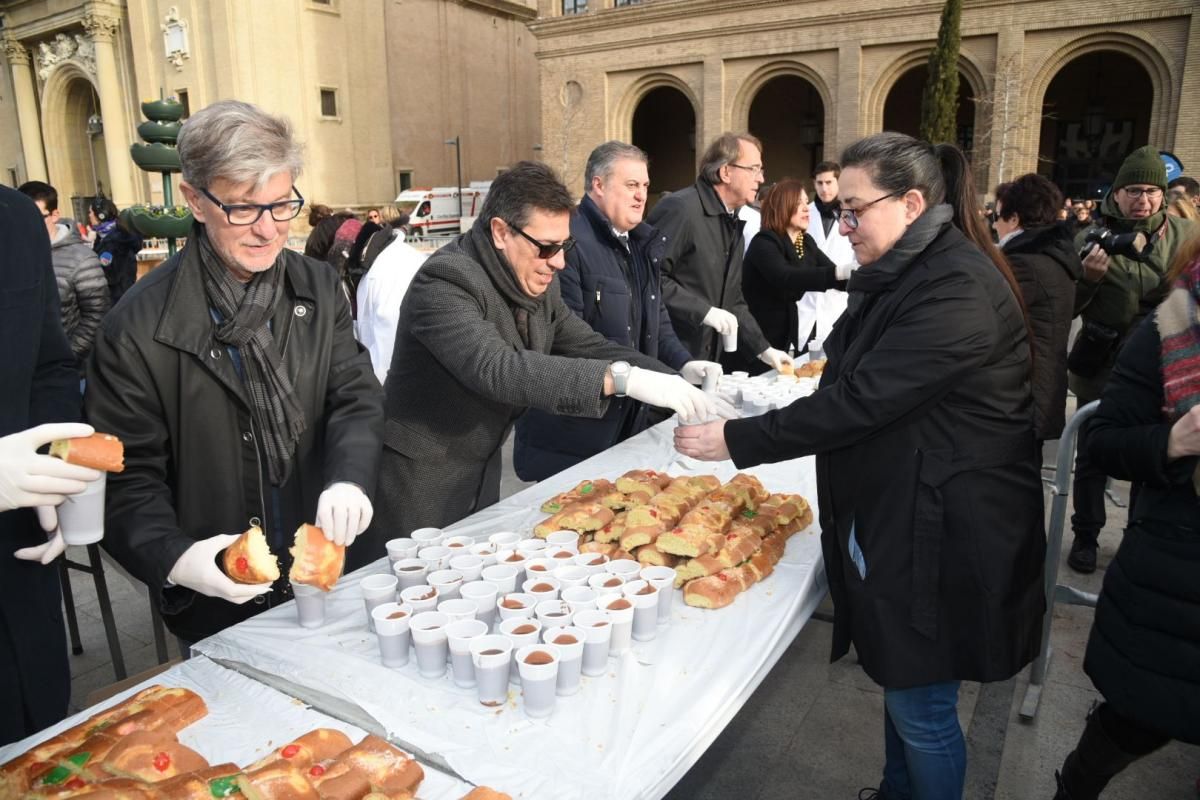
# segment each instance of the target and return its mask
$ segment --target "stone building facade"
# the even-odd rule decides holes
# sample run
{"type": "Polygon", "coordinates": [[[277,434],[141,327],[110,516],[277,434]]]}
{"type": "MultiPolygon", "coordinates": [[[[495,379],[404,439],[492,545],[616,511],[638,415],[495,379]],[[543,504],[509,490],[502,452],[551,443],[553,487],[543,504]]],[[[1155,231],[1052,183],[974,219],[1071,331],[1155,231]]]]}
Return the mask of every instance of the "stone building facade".
{"type": "MultiPolygon", "coordinates": [[[[673,191],[693,181],[698,151],[721,130],[749,130],[763,139],[768,181],[789,175],[807,178],[816,161],[834,157],[855,138],[885,129],[916,133],[926,60],[935,43],[942,1],[871,0],[850,4],[839,0],[541,0],[534,24],[542,79],[542,124],[546,160],[562,171],[575,191],[581,189],[583,163],[592,146],[611,137],[635,142],[650,152],[653,188],[673,191]]],[[[959,143],[971,152],[982,192],[1027,171],[1042,171],[1076,196],[1096,193],[1131,149],[1146,143],[1175,153],[1190,171],[1200,174],[1200,7],[1192,0],[1116,0],[1082,5],[1072,0],[965,0],[961,28],[959,143]]]]}
{"type": "Polygon", "coordinates": [[[464,180],[493,178],[498,167],[532,154],[539,132],[536,61],[525,22],[536,16],[531,0],[85,0],[0,0],[1,30],[7,66],[0,78],[0,181],[15,184],[31,179],[47,180],[59,188],[62,205],[79,214],[85,200],[101,190],[119,205],[161,201],[161,180],[136,168],[129,157],[129,144],[136,142],[141,100],[176,94],[193,111],[225,97],[246,100],[289,118],[306,147],[306,169],[298,184],[307,200],[337,206],[383,202],[394,198],[403,184],[451,185],[457,180],[454,148],[444,141],[460,136],[464,180]]]}

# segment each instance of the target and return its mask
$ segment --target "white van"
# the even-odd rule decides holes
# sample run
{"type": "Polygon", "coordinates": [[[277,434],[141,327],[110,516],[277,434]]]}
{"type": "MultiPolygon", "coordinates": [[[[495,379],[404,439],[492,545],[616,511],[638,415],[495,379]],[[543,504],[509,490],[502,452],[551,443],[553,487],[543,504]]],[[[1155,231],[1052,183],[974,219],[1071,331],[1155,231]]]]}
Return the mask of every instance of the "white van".
{"type": "MultiPolygon", "coordinates": [[[[459,212],[459,187],[439,187],[409,189],[397,196],[395,204],[410,215],[408,230],[411,236],[418,238],[459,234],[462,222],[459,212]]],[[[463,218],[470,220],[477,216],[487,195],[487,188],[463,187],[461,191],[461,209],[463,218]]]]}

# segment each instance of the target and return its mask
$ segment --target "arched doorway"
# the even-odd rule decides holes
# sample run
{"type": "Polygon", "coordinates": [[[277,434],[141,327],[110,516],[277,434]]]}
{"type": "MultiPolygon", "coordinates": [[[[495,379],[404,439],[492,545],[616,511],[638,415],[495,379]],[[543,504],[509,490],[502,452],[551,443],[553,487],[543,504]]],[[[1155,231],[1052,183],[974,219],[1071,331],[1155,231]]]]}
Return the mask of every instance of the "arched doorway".
{"type": "MultiPolygon", "coordinates": [[[[892,86],[885,100],[883,114],[883,130],[900,132],[914,136],[919,136],[923,90],[928,76],[927,64],[920,64],[905,72],[892,86]]],[[[960,70],[959,77],[958,104],[956,124],[956,144],[971,158],[974,146],[976,105],[972,98],[973,92],[968,78],[960,70]]]]}
{"type": "Polygon", "coordinates": [[[819,92],[811,82],[797,75],[781,75],[768,80],[755,95],[749,110],[748,129],[763,142],[763,157],[766,182],[775,182],[785,177],[793,177],[808,181],[813,167],[823,159],[825,117],[824,106],[819,92]]]}
{"type": "Polygon", "coordinates": [[[1111,182],[1125,157],[1133,150],[1148,143],[1154,92],[1150,74],[1133,56],[1114,51],[1096,51],[1081,56],[1067,63],[1052,79],[1044,94],[1039,144],[1039,170],[1057,184],[1067,195],[1077,198],[1098,196],[1111,182]]]}
{"type": "Polygon", "coordinates": [[[73,67],[63,67],[50,77],[43,90],[43,127],[46,143],[50,181],[58,191],[60,208],[64,216],[70,216],[85,222],[87,205],[91,198],[100,193],[111,194],[110,183],[102,126],[91,127],[88,122],[100,119],[96,90],[90,80],[73,67]]]}
{"type": "Polygon", "coordinates": [[[647,207],[652,207],[664,192],[677,191],[694,183],[696,176],[696,115],[692,103],[682,91],[671,86],[658,86],[645,94],[638,103],[632,118],[632,143],[645,151],[649,158],[649,176],[652,185],[647,207]]]}

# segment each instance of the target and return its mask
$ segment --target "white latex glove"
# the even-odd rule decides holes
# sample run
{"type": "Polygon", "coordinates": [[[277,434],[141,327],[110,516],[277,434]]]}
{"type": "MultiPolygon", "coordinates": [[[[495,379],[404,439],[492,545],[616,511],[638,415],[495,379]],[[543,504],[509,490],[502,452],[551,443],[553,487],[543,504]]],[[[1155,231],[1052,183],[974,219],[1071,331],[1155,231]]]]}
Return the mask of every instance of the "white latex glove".
{"type": "Polygon", "coordinates": [[[215,535],[197,542],[189,547],[173,566],[167,578],[170,583],[186,587],[204,595],[223,599],[236,604],[242,604],[271,589],[271,583],[253,584],[240,584],[228,577],[216,563],[217,555],[238,540],[239,534],[215,535]]]}
{"type": "Polygon", "coordinates": [[[99,471],[67,463],[58,458],[37,453],[38,448],[59,439],[88,437],[95,431],[91,426],[77,423],[53,423],[42,425],[0,438],[0,511],[46,505],[55,506],[63,502],[65,496],[83,492],[88,482],[98,480],[101,475],[99,471]]]}
{"type": "Polygon", "coordinates": [[[853,272],[858,266],[856,263],[850,262],[852,263],[837,265],[835,268],[835,276],[838,281],[844,281],[848,280],[853,272]]]}
{"type": "Polygon", "coordinates": [[[723,373],[723,368],[719,363],[708,361],[694,360],[685,363],[679,370],[685,381],[694,385],[702,384],[706,375],[712,375],[718,379],[723,373]]]}
{"type": "Polygon", "coordinates": [[[37,506],[37,513],[40,525],[44,531],[51,535],[48,541],[42,545],[18,549],[14,554],[17,559],[37,561],[44,565],[49,564],[65,551],[66,545],[58,525],[57,515],[55,506],[37,506]]]}
{"type": "Polygon", "coordinates": [[[361,488],[354,484],[346,482],[338,482],[330,485],[319,496],[315,523],[324,531],[326,538],[336,544],[349,546],[361,532],[369,526],[373,516],[372,504],[361,488]]]}
{"type": "Polygon", "coordinates": [[[784,363],[793,363],[793,358],[783,351],[770,347],[758,355],[759,360],[770,366],[780,372],[784,363]]]}
{"type": "Polygon", "coordinates": [[[737,318],[731,313],[714,305],[707,313],[702,321],[702,324],[712,328],[722,335],[730,335],[737,331],[738,325],[737,318]]]}
{"type": "Polygon", "coordinates": [[[633,366],[630,372],[626,391],[628,396],[651,405],[673,409],[684,421],[701,421],[728,413],[737,414],[729,404],[717,397],[708,395],[684,380],[681,376],[655,372],[633,366]]]}

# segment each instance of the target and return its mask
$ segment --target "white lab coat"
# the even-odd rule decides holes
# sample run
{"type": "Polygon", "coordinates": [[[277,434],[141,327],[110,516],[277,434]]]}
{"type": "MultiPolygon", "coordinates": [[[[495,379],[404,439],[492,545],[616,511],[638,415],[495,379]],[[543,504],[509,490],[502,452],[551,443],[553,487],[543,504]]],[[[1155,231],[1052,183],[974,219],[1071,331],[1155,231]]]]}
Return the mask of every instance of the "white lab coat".
{"type": "Polygon", "coordinates": [[[381,384],[385,382],[392,358],[401,304],[411,281],[427,256],[404,242],[401,238],[397,238],[381,251],[358,286],[356,297],[358,316],[356,330],[360,343],[368,350],[374,371],[381,384]]]}
{"type": "MultiPolygon", "coordinates": [[[[843,290],[831,289],[822,293],[808,292],[798,303],[798,345],[806,342],[815,325],[816,329],[815,340],[821,343],[827,338],[837,320],[846,309],[849,296],[843,290]]],[[[816,203],[809,203],[810,220],[807,232],[816,243],[819,249],[836,265],[858,264],[850,243],[839,231],[838,224],[834,224],[827,238],[816,203]]]]}

